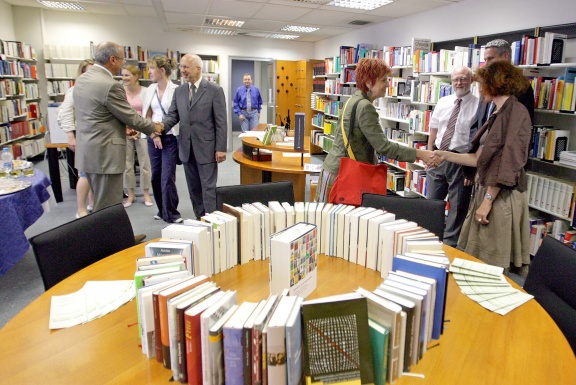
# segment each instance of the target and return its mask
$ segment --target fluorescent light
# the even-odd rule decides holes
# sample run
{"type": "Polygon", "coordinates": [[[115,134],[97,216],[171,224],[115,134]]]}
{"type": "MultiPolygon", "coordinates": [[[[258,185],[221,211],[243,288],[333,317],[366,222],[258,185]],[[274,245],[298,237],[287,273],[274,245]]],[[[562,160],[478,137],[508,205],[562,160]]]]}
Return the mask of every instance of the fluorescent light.
{"type": "Polygon", "coordinates": [[[279,34],[271,34],[266,37],[270,38],[281,39],[285,39],[289,40],[298,38],[301,37],[297,35],[279,34]]]}
{"type": "Polygon", "coordinates": [[[289,25],[284,27],[280,30],[285,31],[293,32],[308,33],[313,32],[318,30],[321,29],[316,27],[312,27],[294,26],[289,25]]]}
{"type": "Polygon", "coordinates": [[[334,0],[327,4],[327,5],[347,8],[367,10],[372,10],[383,6],[392,2],[392,0],[334,0]]]}
{"type": "Polygon", "coordinates": [[[237,20],[220,19],[212,18],[208,18],[206,19],[205,20],[205,24],[228,27],[242,27],[242,25],[246,22],[237,20]]]}
{"type": "Polygon", "coordinates": [[[45,6],[49,8],[59,9],[74,10],[82,11],[86,10],[81,4],[77,3],[65,2],[54,1],[40,0],[36,0],[40,3],[45,6]]]}
{"type": "Polygon", "coordinates": [[[202,28],[201,33],[205,34],[220,35],[226,35],[228,36],[237,34],[235,30],[226,29],[208,28],[202,28]]]}

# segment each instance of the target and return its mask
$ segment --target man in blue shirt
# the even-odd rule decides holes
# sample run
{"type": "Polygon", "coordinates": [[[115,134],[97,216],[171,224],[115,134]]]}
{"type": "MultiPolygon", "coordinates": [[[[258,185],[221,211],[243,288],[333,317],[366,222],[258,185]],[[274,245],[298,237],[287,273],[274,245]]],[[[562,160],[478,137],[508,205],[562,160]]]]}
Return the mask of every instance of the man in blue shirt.
{"type": "Polygon", "coordinates": [[[236,115],[238,115],[241,125],[242,132],[245,132],[254,128],[258,125],[262,103],[262,99],[258,88],[252,85],[252,80],[250,72],[243,75],[244,86],[238,88],[234,97],[234,111],[236,115]]]}

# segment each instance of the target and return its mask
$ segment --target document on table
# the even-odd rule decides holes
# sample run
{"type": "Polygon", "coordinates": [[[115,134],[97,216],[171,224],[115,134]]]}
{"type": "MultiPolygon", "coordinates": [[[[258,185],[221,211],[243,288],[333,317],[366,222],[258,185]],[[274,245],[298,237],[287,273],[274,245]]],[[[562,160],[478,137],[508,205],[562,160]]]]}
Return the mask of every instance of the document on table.
{"type": "Polygon", "coordinates": [[[240,133],[238,137],[240,138],[247,137],[254,137],[262,141],[263,138],[266,132],[267,131],[248,131],[246,132],[240,133]]]}
{"type": "Polygon", "coordinates": [[[81,324],[100,317],[113,311],[131,300],[135,297],[135,289],[133,280],[122,280],[118,281],[89,281],[77,292],[65,295],[57,296],[52,296],[51,301],[49,325],[49,329],[58,329],[65,328],[81,324]]]}

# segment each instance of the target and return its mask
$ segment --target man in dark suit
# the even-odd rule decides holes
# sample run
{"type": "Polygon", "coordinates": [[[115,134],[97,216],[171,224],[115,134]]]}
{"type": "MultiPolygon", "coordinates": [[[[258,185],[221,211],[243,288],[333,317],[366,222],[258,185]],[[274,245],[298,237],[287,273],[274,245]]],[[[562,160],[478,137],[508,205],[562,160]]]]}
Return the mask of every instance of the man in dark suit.
{"type": "Polygon", "coordinates": [[[226,104],[223,89],[218,85],[202,79],[202,60],[198,55],[187,54],[181,58],[180,69],[182,77],[185,82],[175,90],[171,106],[163,122],[166,130],[170,130],[175,124],[180,123],[180,129],[178,137],[179,149],[179,157],[183,164],[189,192],[192,201],[195,214],[197,218],[216,210],[216,195],[215,191],[217,180],[218,164],[226,159],[227,133],[227,127],[226,104]]]}
{"type": "Polygon", "coordinates": [[[112,77],[119,74],[125,60],[123,48],[118,44],[111,42],[105,42],[98,45],[95,51],[95,64],[78,79],[74,87],[73,96],[76,121],[76,167],[86,173],[88,181],[94,192],[94,211],[122,202],[123,175],[125,167],[127,126],[150,135],[162,132],[162,124],[141,117],[129,104],[123,86],[112,77]]]}

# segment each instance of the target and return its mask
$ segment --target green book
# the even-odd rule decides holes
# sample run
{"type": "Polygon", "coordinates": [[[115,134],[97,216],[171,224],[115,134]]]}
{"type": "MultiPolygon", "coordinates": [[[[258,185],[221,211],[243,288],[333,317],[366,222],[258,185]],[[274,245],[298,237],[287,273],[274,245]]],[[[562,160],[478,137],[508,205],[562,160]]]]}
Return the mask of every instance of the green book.
{"type": "Polygon", "coordinates": [[[372,358],[374,373],[374,385],[386,385],[388,356],[389,354],[389,337],[390,333],[388,329],[375,321],[369,319],[370,337],[372,352],[372,358]]]}
{"type": "Polygon", "coordinates": [[[271,126],[267,128],[263,138],[261,142],[265,145],[270,145],[277,129],[277,126],[275,125],[271,125],[271,126]]]}

